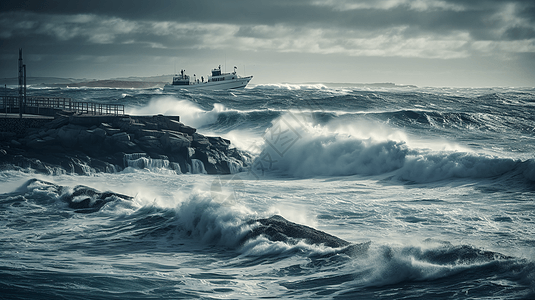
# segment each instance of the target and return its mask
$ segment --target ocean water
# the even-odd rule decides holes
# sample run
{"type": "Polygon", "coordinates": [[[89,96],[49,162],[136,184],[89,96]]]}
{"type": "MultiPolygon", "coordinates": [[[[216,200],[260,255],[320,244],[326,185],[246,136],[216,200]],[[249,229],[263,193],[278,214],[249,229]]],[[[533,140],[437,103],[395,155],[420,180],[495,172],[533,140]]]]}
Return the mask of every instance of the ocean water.
{"type": "Polygon", "coordinates": [[[38,174],[32,171],[0,171],[0,299],[194,299],[256,299],[260,298],[337,299],[535,299],[535,88],[503,88],[331,87],[327,85],[259,85],[240,91],[183,91],[167,94],[160,89],[30,88],[31,95],[70,97],[76,100],[124,104],[128,113],[180,115],[183,123],[197,128],[203,134],[229,138],[234,146],[251,154],[254,159],[248,168],[229,175],[177,174],[164,166],[147,164],[145,169],[130,167],[119,173],[97,173],[86,176],[38,174]],[[249,221],[275,215],[323,231],[355,244],[370,243],[366,251],[350,254],[343,249],[297,240],[290,242],[272,241],[264,236],[242,240],[255,224],[249,221]],[[62,200],[78,185],[133,196],[133,200],[115,199],[95,213],[78,214],[62,200]]]}

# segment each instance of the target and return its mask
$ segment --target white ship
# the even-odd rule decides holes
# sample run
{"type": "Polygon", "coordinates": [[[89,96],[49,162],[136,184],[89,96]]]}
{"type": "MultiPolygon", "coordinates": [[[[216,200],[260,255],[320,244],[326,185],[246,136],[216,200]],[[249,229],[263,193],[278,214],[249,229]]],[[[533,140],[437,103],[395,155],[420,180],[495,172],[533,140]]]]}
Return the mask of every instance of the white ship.
{"type": "Polygon", "coordinates": [[[221,73],[221,65],[217,68],[212,70],[212,75],[205,79],[203,76],[196,78],[196,76],[192,79],[189,75],[185,74],[185,70],[181,70],[181,73],[173,77],[172,83],[164,85],[164,91],[171,91],[183,89],[207,89],[214,90],[237,89],[244,89],[253,76],[241,77],[236,72],[237,67],[234,67],[234,72],[230,73],[221,73]]]}

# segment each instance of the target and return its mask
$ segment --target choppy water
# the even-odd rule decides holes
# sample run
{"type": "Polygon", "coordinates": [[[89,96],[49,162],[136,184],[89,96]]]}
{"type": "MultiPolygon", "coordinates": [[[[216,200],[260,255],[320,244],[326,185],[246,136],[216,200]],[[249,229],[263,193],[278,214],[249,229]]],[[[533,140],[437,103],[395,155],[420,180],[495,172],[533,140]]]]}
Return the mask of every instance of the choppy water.
{"type": "Polygon", "coordinates": [[[165,93],[158,89],[32,89],[31,94],[70,97],[79,101],[123,103],[130,114],[179,114],[182,121],[207,135],[225,136],[239,149],[251,152],[256,159],[248,171],[222,176],[195,174],[178,175],[164,168],[134,169],[112,174],[74,175],[48,175],[10,171],[0,171],[0,298],[134,299],[161,298],[316,298],[531,299],[535,297],[535,98],[534,88],[457,89],[453,88],[332,88],[322,85],[263,85],[240,91],[205,91],[165,93]],[[241,241],[251,226],[247,221],[276,214],[355,243],[371,242],[368,250],[355,256],[326,246],[271,241],[263,237],[241,241]],[[135,197],[131,200],[115,199],[96,213],[78,214],[62,201],[78,184],[135,197]]]}

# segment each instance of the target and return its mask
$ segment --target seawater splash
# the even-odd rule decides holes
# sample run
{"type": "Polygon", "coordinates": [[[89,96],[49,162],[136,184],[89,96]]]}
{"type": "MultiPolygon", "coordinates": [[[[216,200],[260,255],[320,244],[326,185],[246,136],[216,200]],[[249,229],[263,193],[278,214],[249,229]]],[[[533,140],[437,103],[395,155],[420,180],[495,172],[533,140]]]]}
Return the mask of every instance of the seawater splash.
{"type": "MultiPolygon", "coordinates": [[[[68,171],[52,175],[32,174],[28,170],[8,169],[0,170],[0,253],[0,289],[4,298],[125,298],[213,298],[252,299],[269,297],[307,299],[319,298],[348,299],[401,298],[474,299],[534,299],[535,291],[533,182],[535,178],[534,89],[346,88],[342,89],[302,87],[298,89],[261,87],[239,91],[182,91],[162,96],[160,90],[88,89],[34,90],[46,97],[61,91],[67,97],[105,102],[121,101],[128,109],[144,107],[156,99],[170,97],[172,105],[185,98],[183,114],[177,110],[172,114],[190,115],[193,123],[204,124],[200,131],[227,137],[237,147],[262,160],[266,177],[253,168],[233,174],[216,176],[190,173],[191,166],[182,165],[180,176],[161,157],[133,156],[128,159],[132,165],[122,172],[77,176],[68,171]],[[266,221],[278,214],[292,222],[319,230],[356,245],[371,243],[357,256],[341,249],[297,239],[300,231],[278,234],[275,223],[266,221]],[[79,214],[64,201],[71,198],[80,205],[96,205],[99,200],[112,200],[93,213],[79,214]],[[107,196],[105,191],[134,197],[128,201],[107,196]],[[36,176],[41,181],[25,187],[23,183],[36,176]],[[92,190],[103,191],[86,197],[76,194],[92,190]],[[213,119],[214,104],[223,105],[213,119]]],[[[8,141],[0,147],[9,152],[14,146],[8,141]]],[[[163,113],[166,107],[156,107],[150,114],[163,113]]]]}
{"type": "Polygon", "coordinates": [[[321,84],[288,84],[285,83],[281,84],[259,84],[254,86],[253,89],[272,90],[324,90],[328,88],[325,85],[321,84]]]}
{"type": "Polygon", "coordinates": [[[158,172],[163,170],[172,171],[177,174],[182,174],[181,168],[179,164],[174,162],[170,162],[167,158],[159,158],[159,159],[148,157],[146,153],[135,153],[131,154],[124,154],[124,165],[127,167],[139,169],[145,169],[158,172]]]}
{"type": "Polygon", "coordinates": [[[533,160],[524,161],[471,152],[455,151],[438,151],[409,147],[412,143],[408,137],[398,130],[389,129],[382,124],[353,127],[347,124],[341,127],[337,123],[321,125],[311,123],[295,114],[287,114],[274,121],[272,127],[266,130],[262,151],[253,164],[253,170],[280,172],[293,176],[303,178],[318,176],[378,175],[392,172],[397,179],[419,182],[429,182],[453,178],[488,178],[512,172],[523,174],[526,179],[533,180],[533,160]]]}
{"type": "Polygon", "coordinates": [[[156,115],[160,114],[174,116],[179,116],[182,123],[192,127],[199,128],[216,122],[219,114],[227,110],[224,105],[214,102],[212,111],[207,111],[203,109],[197,104],[188,100],[181,100],[171,96],[160,96],[153,98],[146,106],[135,108],[128,108],[126,113],[134,115],[156,115]]]}
{"type": "MultiPolygon", "coordinates": [[[[373,245],[365,259],[355,259],[349,263],[353,269],[345,268],[346,272],[352,274],[352,284],[356,286],[375,287],[389,286],[394,287],[415,282],[429,283],[437,280],[454,285],[460,280],[473,282],[474,286],[465,290],[445,289],[441,294],[447,298],[460,298],[472,295],[480,295],[492,290],[510,289],[511,295],[515,294],[519,297],[518,291],[514,291],[517,280],[528,280],[533,275],[534,265],[523,265],[522,261],[491,251],[487,251],[464,245],[455,245],[447,243],[430,242],[419,245],[407,246],[395,245],[373,245]],[[499,270],[507,270],[518,274],[508,279],[503,279],[497,282],[491,274],[499,270]],[[479,282],[472,281],[469,274],[475,272],[482,274],[479,282]]],[[[424,293],[428,287],[427,283],[420,286],[414,286],[417,290],[410,293],[424,293]]]]}
{"type": "Polygon", "coordinates": [[[244,169],[243,165],[239,162],[235,161],[229,161],[228,164],[230,171],[231,174],[235,174],[240,172],[244,169]]]}
{"type": "MultiPolygon", "coordinates": [[[[532,168],[530,161],[523,161],[506,158],[501,158],[482,154],[457,152],[439,152],[437,153],[420,151],[419,153],[409,156],[403,166],[399,171],[398,176],[402,179],[418,182],[427,182],[452,178],[489,178],[503,175],[507,173],[517,171],[522,174],[524,170],[532,168]]],[[[526,179],[531,180],[527,175],[526,179]]]]}
{"type": "Polygon", "coordinates": [[[189,172],[193,174],[207,174],[203,162],[197,159],[192,159],[191,161],[191,165],[188,165],[189,172]]]}
{"type": "MultiPolygon", "coordinates": [[[[135,213],[141,218],[153,218],[154,214],[162,213],[169,219],[164,222],[167,226],[175,226],[178,231],[193,239],[204,243],[240,249],[251,255],[248,251],[260,245],[284,243],[289,251],[295,246],[299,249],[308,249],[314,251],[314,246],[336,248],[342,248],[353,253],[357,250],[361,252],[366,250],[369,245],[362,245],[356,248],[346,249],[351,243],[329,234],[304,225],[291,222],[278,215],[264,217],[237,202],[230,203],[195,187],[189,192],[176,194],[174,198],[174,204],[170,206],[159,202],[116,193],[111,191],[102,192],[88,186],[78,185],[74,187],[58,185],[54,183],[36,179],[30,179],[15,191],[31,199],[38,193],[45,193],[52,196],[52,202],[42,203],[46,205],[65,203],[69,207],[51,206],[60,209],[72,210],[78,213],[96,213],[111,203],[125,202],[134,206],[134,201],[144,206],[135,213]]],[[[111,215],[116,207],[106,207],[107,213],[111,215]]],[[[119,218],[126,217],[118,214],[119,218]]]]}
{"type": "Polygon", "coordinates": [[[194,190],[189,195],[185,195],[184,199],[180,202],[176,209],[176,224],[188,235],[205,243],[216,244],[229,247],[237,247],[246,233],[246,227],[243,227],[245,221],[252,212],[245,207],[241,206],[228,206],[213,200],[210,194],[199,190],[194,190]]]}
{"type": "MultiPolygon", "coordinates": [[[[176,174],[182,174],[181,166],[177,163],[171,162],[166,158],[151,158],[145,153],[124,154],[124,164],[128,167],[143,170],[143,169],[159,173],[166,173],[170,171],[176,174]]],[[[203,162],[198,159],[191,159],[191,164],[187,164],[188,173],[193,174],[207,174],[203,162]]],[[[244,167],[234,162],[229,162],[229,167],[235,174],[244,167]]]]}

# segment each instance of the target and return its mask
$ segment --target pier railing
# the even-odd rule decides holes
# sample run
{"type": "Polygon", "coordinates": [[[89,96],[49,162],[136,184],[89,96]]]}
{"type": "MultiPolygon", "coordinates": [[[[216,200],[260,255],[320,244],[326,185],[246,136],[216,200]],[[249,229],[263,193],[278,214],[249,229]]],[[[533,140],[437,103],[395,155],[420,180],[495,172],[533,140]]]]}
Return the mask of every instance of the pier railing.
{"type": "MultiPolygon", "coordinates": [[[[26,112],[24,113],[29,113],[40,114],[40,111],[44,112],[53,109],[71,111],[79,114],[102,115],[124,115],[124,105],[120,104],[106,104],[86,102],[80,102],[74,101],[70,98],[48,97],[26,97],[24,104],[26,112]]],[[[19,112],[19,101],[21,99],[17,96],[0,96],[0,108],[4,113],[19,112]]]]}

